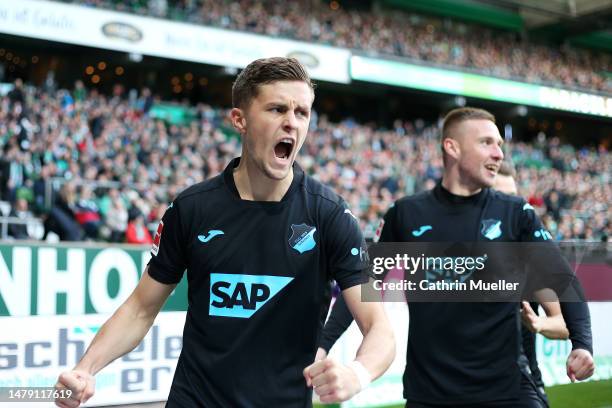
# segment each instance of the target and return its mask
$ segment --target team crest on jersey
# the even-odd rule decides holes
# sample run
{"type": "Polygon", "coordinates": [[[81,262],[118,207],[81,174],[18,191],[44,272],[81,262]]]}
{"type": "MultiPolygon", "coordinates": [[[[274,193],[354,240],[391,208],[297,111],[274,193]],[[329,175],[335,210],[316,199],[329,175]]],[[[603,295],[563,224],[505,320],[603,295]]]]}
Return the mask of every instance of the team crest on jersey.
{"type": "Polygon", "coordinates": [[[294,224],[291,225],[292,234],[288,241],[290,246],[301,254],[308,251],[312,250],[316,246],[316,242],[314,236],[317,227],[311,226],[303,223],[298,225],[294,224]]]}
{"type": "Polygon", "coordinates": [[[481,232],[484,237],[490,240],[498,239],[502,235],[501,226],[501,220],[492,219],[482,220],[481,226],[482,224],[481,232]]]}
{"type": "Polygon", "coordinates": [[[163,221],[160,221],[154,237],[154,241],[151,250],[152,255],[157,256],[159,249],[161,237],[164,226],[164,225],[163,221]]]}

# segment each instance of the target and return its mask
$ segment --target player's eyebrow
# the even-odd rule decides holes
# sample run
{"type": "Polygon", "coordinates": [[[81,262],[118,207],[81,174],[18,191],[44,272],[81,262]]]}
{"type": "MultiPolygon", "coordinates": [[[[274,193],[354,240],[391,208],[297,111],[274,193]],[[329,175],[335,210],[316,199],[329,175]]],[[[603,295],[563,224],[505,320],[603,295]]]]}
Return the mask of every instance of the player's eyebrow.
{"type": "Polygon", "coordinates": [[[503,138],[491,135],[483,135],[478,138],[478,141],[482,141],[489,140],[496,141],[498,145],[502,146],[505,142],[503,138]]]}
{"type": "Polygon", "coordinates": [[[273,100],[268,102],[267,103],[266,101],[265,106],[275,106],[286,105],[286,102],[285,102],[278,100],[273,100]]]}
{"type": "MultiPolygon", "coordinates": [[[[274,107],[278,107],[288,109],[290,104],[286,102],[282,101],[272,101],[270,102],[269,102],[264,105],[266,109],[268,109],[274,107]]],[[[310,113],[310,109],[307,105],[301,104],[296,104],[295,106],[295,110],[299,110],[310,113]]]]}
{"type": "Polygon", "coordinates": [[[308,112],[310,111],[310,107],[306,105],[298,104],[297,108],[305,111],[308,112]]]}

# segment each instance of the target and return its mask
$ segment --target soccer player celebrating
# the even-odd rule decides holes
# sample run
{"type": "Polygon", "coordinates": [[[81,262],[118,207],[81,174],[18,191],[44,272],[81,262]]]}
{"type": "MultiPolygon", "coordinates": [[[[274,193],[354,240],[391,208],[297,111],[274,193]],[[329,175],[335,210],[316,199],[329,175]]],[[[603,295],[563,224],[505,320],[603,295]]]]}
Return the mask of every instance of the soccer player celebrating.
{"type": "Polygon", "coordinates": [[[144,337],[162,306],[186,270],[188,282],[188,307],[183,337],[183,346],[168,399],[167,407],[311,407],[311,386],[324,402],[337,402],[349,399],[388,368],[394,355],[394,342],[391,328],[380,303],[360,303],[361,273],[368,265],[363,237],[356,222],[342,199],[329,189],[305,174],[294,160],[306,138],[314,95],[313,83],[297,60],[288,58],[268,58],[254,61],[243,70],[233,85],[231,121],[242,137],[242,155],[230,163],[221,175],[187,189],[176,198],[165,213],[156,234],[151,260],[134,292],[103,326],[76,367],[60,375],[57,387],[72,389],[73,399],[56,401],[61,407],[76,407],[93,395],[95,374],[115,359],[133,349],[144,337]],[[364,338],[355,360],[346,366],[329,359],[311,364],[330,298],[329,279],[338,281],[351,312],[361,327],[364,338]]]}
{"type": "MultiPolygon", "coordinates": [[[[463,407],[542,407],[545,402],[534,392],[534,386],[529,374],[520,363],[520,336],[517,324],[519,308],[516,303],[454,303],[408,302],[410,314],[406,369],[403,377],[406,406],[413,408],[446,406],[463,407]]],[[[529,242],[547,237],[532,207],[519,197],[510,196],[490,189],[493,185],[504,156],[501,148],[503,143],[493,115],[481,109],[461,108],[452,111],[445,117],[442,132],[442,147],[444,167],[443,178],[432,190],[398,200],[385,216],[379,242],[529,242]]],[[[592,345],[588,307],[577,301],[565,315],[573,347],[567,362],[568,375],[573,379],[586,379],[593,374],[592,345]]],[[[337,302],[339,312],[336,317],[334,310],[323,335],[317,358],[324,358],[325,352],[348,324],[343,320],[342,304],[337,302]]]]}

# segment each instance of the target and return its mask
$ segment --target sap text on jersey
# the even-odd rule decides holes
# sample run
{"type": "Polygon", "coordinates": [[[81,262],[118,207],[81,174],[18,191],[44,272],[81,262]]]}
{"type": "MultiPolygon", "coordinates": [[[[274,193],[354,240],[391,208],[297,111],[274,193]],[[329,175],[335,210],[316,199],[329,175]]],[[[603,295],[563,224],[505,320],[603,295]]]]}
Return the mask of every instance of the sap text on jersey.
{"type": "Polygon", "coordinates": [[[293,277],[261,275],[229,274],[213,273],[210,276],[210,293],[209,316],[216,316],[238,318],[249,318],[262,308],[265,304],[287,286],[293,279],[293,277]]]}

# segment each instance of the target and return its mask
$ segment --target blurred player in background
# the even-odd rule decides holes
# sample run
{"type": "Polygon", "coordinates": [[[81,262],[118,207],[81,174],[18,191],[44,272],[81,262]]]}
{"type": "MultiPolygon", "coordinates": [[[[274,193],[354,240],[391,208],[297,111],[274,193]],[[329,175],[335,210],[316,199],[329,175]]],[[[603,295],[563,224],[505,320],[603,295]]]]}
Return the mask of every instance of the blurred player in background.
{"type": "MultiPolygon", "coordinates": [[[[547,403],[537,391],[528,369],[529,364],[519,364],[520,339],[516,324],[518,308],[515,303],[412,303],[408,304],[410,312],[407,364],[404,375],[404,396],[407,400],[407,407],[427,407],[446,406],[450,400],[455,406],[510,407],[542,407],[547,403]]],[[[433,190],[398,200],[385,216],[380,242],[464,242],[496,239],[502,242],[532,241],[533,232],[542,227],[532,208],[522,199],[491,190],[503,161],[502,140],[492,114],[480,109],[462,108],[451,111],[445,118],[442,133],[444,171],[442,180],[433,190]],[[496,231],[487,231],[484,220],[497,219],[503,227],[496,231]]],[[[572,303],[566,316],[570,330],[573,348],[567,363],[568,374],[572,380],[588,378],[593,372],[592,345],[588,307],[583,303],[572,303]]],[[[317,358],[321,358],[350,323],[350,317],[339,300],[335,305],[323,335],[317,358]]],[[[532,330],[543,327],[528,306],[523,313],[523,318],[532,330]]],[[[563,327],[556,326],[548,334],[563,335],[563,327]]],[[[553,326],[560,321],[553,316],[553,326]]],[[[558,317],[558,312],[548,311],[558,317]]]]}
{"type": "Polygon", "coordinates": [[[294,161],[307,135],[315,88],[304,68],[294,58],[272,58],[253,61],[238,77],[232,89],[233,105],[231,121],[243,140],[241,157],[233,160],[221,175],[188,188],[175,199],[164,214],[154,239],[152,258],[134,292],[104,325],[77,366],[59,377],[57,388],[73,390],[72,400],[56,402],[61,407],[76,407],[94,394],[94,375],[115,359],[129,352],[143,339],[165,301],[187,270],[188,306],[181,353],[167,403],[167,407],[223,407],[256,406],[309,407],[313,398],[308,388],[312,386],[323,402],[336,402],[349,399],[388,368],[394,355],[394,342],[391,328],[380,303],[360,303],[361,271],[367,267],[365,244],[358,225],[342,199],[329,189],[305,174],[294,161]],[[347,366],[325,359],[312,364],[319,332],[329,306],[329,279],[335,279],[341,287],[348,306],[362,329],[364,338],[355,360],[347,366]]]}

